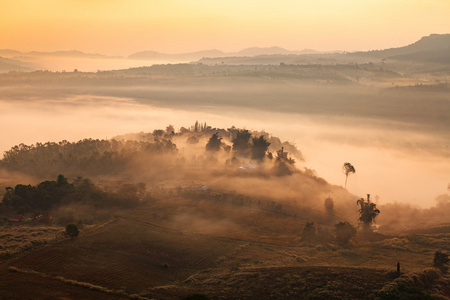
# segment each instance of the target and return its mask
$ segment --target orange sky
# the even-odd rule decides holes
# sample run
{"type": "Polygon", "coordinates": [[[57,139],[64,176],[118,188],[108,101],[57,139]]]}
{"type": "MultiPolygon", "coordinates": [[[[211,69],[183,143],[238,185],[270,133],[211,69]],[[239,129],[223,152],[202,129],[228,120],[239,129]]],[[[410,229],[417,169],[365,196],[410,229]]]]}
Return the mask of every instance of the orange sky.
{"type": "Polygon", "coordinates": [[[118,0],[0,0],[0,49],[13,49],[28,51],[80,50],[86,52],[96,52],[111,55],[125,55],[144,50],[177,53],[216,48],[225,51],[237,51],[247,47],[258,46],[262,47],[277,46],[292,50],[300,50],[306,48],[321,50],[367,50],[403,46],[432,33],[450,33],[450,0],[291,0],[229,0],[225,1],[203,0],[134,0],[130,1],[118,0]]]}

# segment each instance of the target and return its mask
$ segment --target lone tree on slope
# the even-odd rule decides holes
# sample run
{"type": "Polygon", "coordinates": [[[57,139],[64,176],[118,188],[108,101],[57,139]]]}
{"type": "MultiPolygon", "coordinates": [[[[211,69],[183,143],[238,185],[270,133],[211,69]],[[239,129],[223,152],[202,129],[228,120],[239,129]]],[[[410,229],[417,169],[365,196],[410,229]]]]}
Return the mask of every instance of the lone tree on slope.
{"type": "Polygon", "coordinates": [[[374,223],[377,216],[380,212],[376,207],[376,204],[371,202],[370,199],[370,194],[367,194],[367,201],[366,201],[362,198],[357,200],[355,204],[360,205],[360,210],[359,208],[360,216],[359,220],[363,225],[365,230],[366,230],[370,231],[372,223],[374,223]]]}
{"type": "Polygon", "coordinates": [[[350,239],[352,239],[356,234],[356,230],[354,226],[349,223],[350,222],[344,221],[346,222],[340,222],[336,224],[335,223],[335,227],[336,241],[340,244],[341,244],[345,245],[349,243],[350,239]]]}
{"type": "Polygon", "coordinates": [[[79,235],[79,230],[77,224],[73,223],[70,223],[66,225],[66,234],[72,238],[70,239],[73,239],[79,235]]]}
{"type": "Polygon", "coordinates": [[[345,162],[342,168],[343,172],[344,173],[346,177],[345,182],[345,189],[346,187],[348,176],[351,173],[355,173],[356,171],[354,167],[351,163],[347,162],[345,162]]]}
{"type": "Polygon", "coordinates": [[[306,224],[301,235],[301,239],[304,241],[309,242],[315,242],[316,238],[316,227],[314,226],[314,222],[306,222],[306,224]]]}

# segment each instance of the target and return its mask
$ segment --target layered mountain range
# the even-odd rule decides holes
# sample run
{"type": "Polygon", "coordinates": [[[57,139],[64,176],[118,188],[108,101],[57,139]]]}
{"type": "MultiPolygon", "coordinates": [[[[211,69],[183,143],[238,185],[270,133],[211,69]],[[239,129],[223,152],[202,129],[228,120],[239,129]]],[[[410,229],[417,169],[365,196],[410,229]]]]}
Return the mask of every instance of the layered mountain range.
{"type": "Polygon", "coordinates": [[[247,48],[237,52],[227,53],[216,49],[185,53],[171,54],[152,51],[145,51],[134,53],[126,57],[114,57],[98,54],[86,53],[74,50],[68,51],[42,52],[35,51],[25,52],[8,49],[0,49],[0,72],[17,71],[31,71],[42,68],[44,64],[36,65],[40,60],[51,59],[83,59],[94,60],[101,59],[106,60],[111,59],[136,60],[161,63],[183,63],[197,61],[208,63],[222,63],[269,64],[275,61],[267,58],[288,58],[288,63],[296,64],[315,63],[346,63],[359,62],[363,60],[391,60],[407,62],[450,64],[450,34],[431,34],[412,44],[402,47],[371,51],[346,53],[341,51],[331,52],[323,52],[307,49],[299,51],[292,51],[277,47],[257,47],[247,48]]]}

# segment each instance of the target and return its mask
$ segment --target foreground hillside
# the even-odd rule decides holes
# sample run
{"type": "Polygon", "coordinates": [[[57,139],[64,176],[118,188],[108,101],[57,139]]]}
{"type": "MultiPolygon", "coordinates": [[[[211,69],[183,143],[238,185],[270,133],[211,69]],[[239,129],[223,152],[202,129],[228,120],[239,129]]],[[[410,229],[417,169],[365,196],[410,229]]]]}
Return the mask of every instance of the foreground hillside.
{"type": "MultiPolygon", "coordinates": [[[[291,299],[295,298],[328,299],[346,299],[383,297],[381,290],[397,279],[406,278],[416,273],[420,275],[423,270],[432,266],[433,253],[438,249],[449,251],[450,233],[379,236],[376,240],[368,241],[359,235],[351,244],[341,245],[331,240],[324,243],[311,243],[303,241],[300,236],[305,224],[304,219],[287,216],[283,214],[239,205],[208,200],[191,200],[177,195],[119,212],[113,219],[104,224],[84,229],[76,240],[63,239],[1,264],[2,289],[5,298],[17,299],[17,295],[30,296],[37,299],[55,299],[59,297],[95,299],[122,297],[169,299],[180,299],[190,294],[200,293],[216,299],[291,299]],[[402,267],[401,273],[396,273],[396,264],[399,260],[402,267]],[[30,283],[25,286],[21,285],[23,281],[30,283]]],[[[440,294],[450,296],[444,286],[449,278],[440,276],[438,271],[433,271],[425,283],[412,286],[415,294],[425,295],[440,294]]]]}

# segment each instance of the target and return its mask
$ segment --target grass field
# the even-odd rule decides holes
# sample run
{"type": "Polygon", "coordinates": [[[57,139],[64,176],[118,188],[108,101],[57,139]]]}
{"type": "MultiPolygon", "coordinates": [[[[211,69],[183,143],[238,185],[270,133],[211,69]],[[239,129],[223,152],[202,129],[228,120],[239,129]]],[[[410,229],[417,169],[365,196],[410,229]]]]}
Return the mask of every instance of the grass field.
{"type": "MultiPolygon", "coordinates": [[[[173,197],[118,212],[115,218],[105,224],[82,231],[80,236],[73,240],[65,239],[29,250],[3,263],[0,267],[2,299],[25,299],[31,295],[33,299],[110,299],[116,297],[135,298],[180,299],[189,294],[201,293],[216,299],[350,299],[375,297],[376,293],[401,274],[396,274],[396,263],[400,261],[403,274],[413,274],[432,266],[433,253],[438,250],[450,251],[450,233],[385,235],[375,241],[358,240],[347,246],[342,246],[331,242],[320,244],[310,244],[300,241],[299,236],[305,224],[305,220],[274,212],[226,203],[199,201],[178,197],[173,197]]],[[[18,234],[22,228],[14,228],[18,234]]],[[[332,229],[323,224],[322,228],[332,229]]]]}

